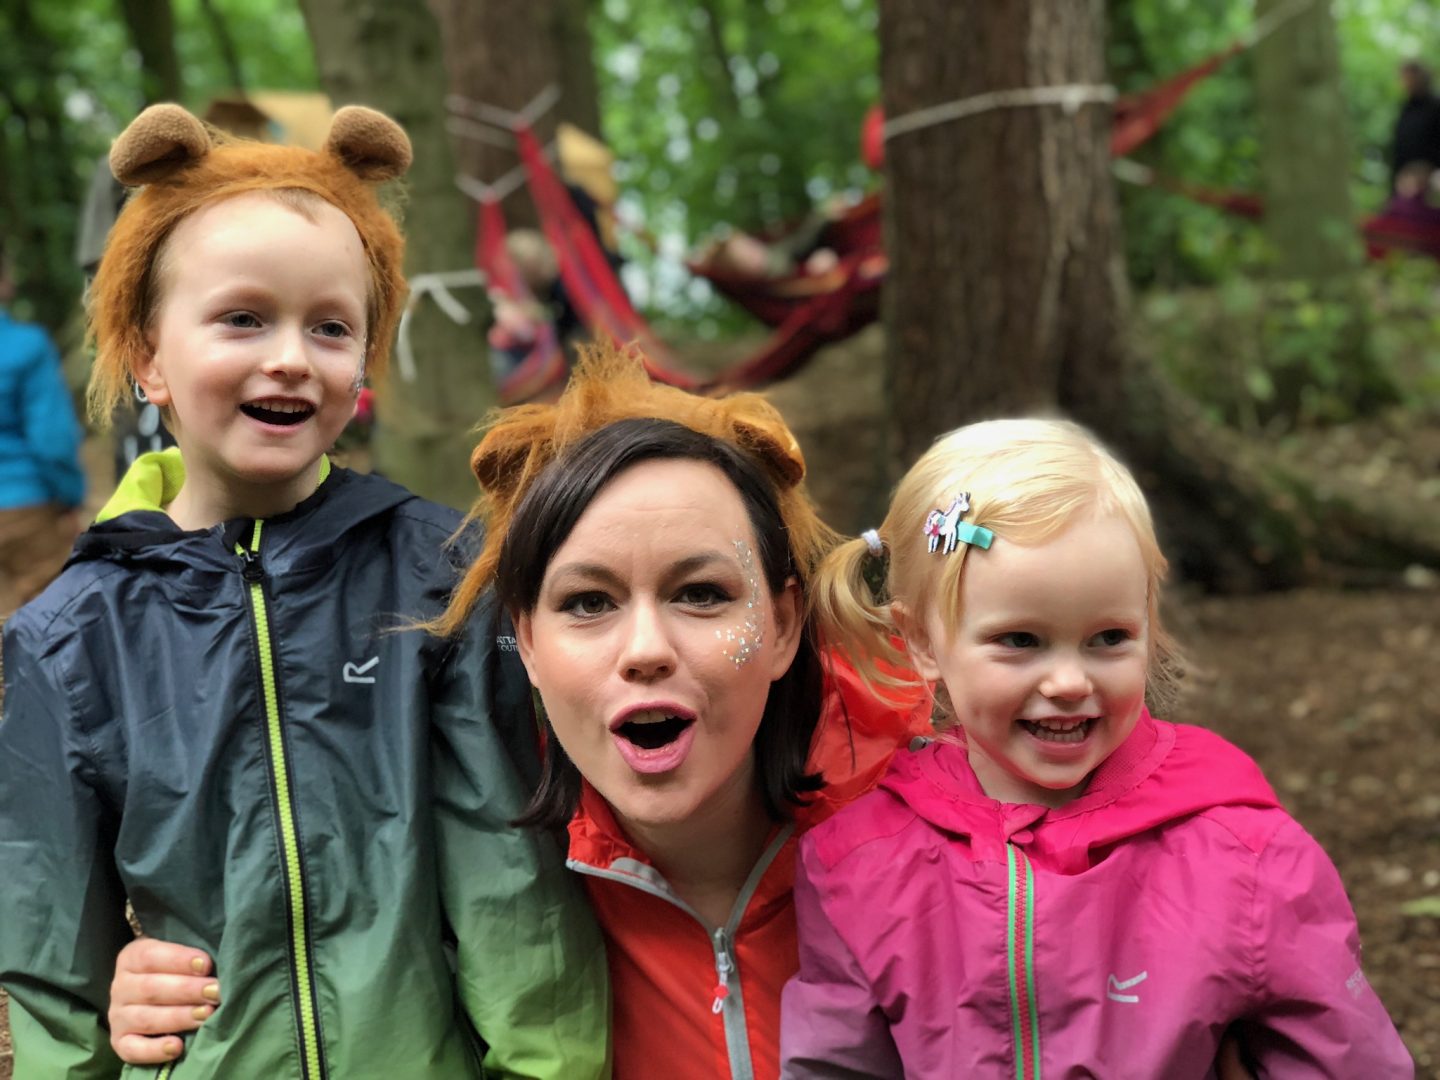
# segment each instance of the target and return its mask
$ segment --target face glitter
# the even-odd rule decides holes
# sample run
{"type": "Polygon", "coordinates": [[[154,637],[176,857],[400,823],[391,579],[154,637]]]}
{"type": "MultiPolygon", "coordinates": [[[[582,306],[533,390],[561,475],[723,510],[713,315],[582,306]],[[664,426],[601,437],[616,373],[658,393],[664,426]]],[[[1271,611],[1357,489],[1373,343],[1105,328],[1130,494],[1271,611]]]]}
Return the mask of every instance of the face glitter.
{"type": "Polygon", "coordinates": [[[741,568],[746,577],[748,592],[743,620],[740,627],[714,631],[717,637],[725,646],[724,653],[737,668],[749,662],[763,645],[763,633],[759,610],[759,584],[753,555],[747,543],[737,539],[734,543],[741,568]]]}

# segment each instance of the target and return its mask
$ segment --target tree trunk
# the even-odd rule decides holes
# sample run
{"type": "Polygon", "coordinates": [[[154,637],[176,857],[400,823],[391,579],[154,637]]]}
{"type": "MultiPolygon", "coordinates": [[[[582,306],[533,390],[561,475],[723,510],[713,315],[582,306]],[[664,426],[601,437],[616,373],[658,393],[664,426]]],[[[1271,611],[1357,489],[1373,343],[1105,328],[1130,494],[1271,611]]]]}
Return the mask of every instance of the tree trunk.
{"type": "MultiPolygon", "coordinates": [[[[429,0],[442,28],[450,92],[472,101],[519,112],[551,84],[561,88],[561,101],[533,124],[542,145],[552,139],[557,122],[564,119],[599,137],[598,91],[587,19],[588,0],[429,0]]],[[[462,136],[456,142],[456,161],[463,172],[487,183],[496,182],[520,164],[514,147],[462,136]]],[[[502,202],[508,223],[534,228],[538,219],[529,194],[523,186],[502,202]]]]}
{"type": "MultiPolygon", "coordinates": [[[[386,112],[404,126],[414,144],[415,162],[407,179],[407,275],[461,270],[473,267],[473,216],[464,196],[453,183],[454,165],[445,125],[445,89],[439,26],[424,5],[338,0],[301,0],[313,43],[322,85],[335,104],[364,103],[386,112]]],[[[483,328],[484,300],[479,289],[466,289],[458,296],[475,317],[467,325],[456,325],[427,298],[416,303],[410,334],[417,371],[409,382],[396,364],[380,400],[379,422],[373,443],[375,468],[422,495],[458,507],[469,507],[477,491],[467,464],[475,439],[471,431],[495,400],[489,377],[483,328]]]]}
{"type": "MultiPolygon", "coordinates": [[[[1070,113],[1057,104],[998,108],[895,136],[887,143],[887,239],[892,263],[885,301],[891,459],[909,464],[940,434],[965,422],[999,414],[1060,409],[1095,430],[1130,463],[1151,500],[1166,548],[1183,576],[1230,589],[1285,585],[1301,580],[1321,562],[1399,569],[1412,561],[1440,563],[1440,540],[1421,529],[1390,529],[1352,505],[1326,502],[1231,435],[1213,428],[1172,392],[1150,365],[1132,360],[1120,327],[1127,300],[1109,167],[1109,107],[1097,102],[1070,113]]],[[[1014,88],[1104,84],[1102,0],[1043,0],[1022,4],[969,0],[880,0],[883,98],[890,123],[926,107],[1014,88]]]]}
{"type": "Polygon", "coordinates": [[[170,0],[121,0],[121,7],[131,40],[140,55],[143,95],[147,104],[166,101],[180,101],[183,91],[183,83],[174,44],[174,21],[170,0]]]}
{"type": "MultiPolygon", "coordinates": [[[[1270,289],[1265,334],[1273,396],[1265,411],[1290,419],[1350,415],[1396,399],[1395,390],[1377,365],[1370,346],[1368,322],[1357,276],[1363,260],[1349,188],[1350,142],[1333,15],[1328,2],[1311,4],[1289,18],[1256,46],[1254,67],[1266,212],[1264,226],[1280,288],[1270,289]],[[1311,329],[1315,310],[1327,314],[1322,338],[1311,329]],[[1284,286],[1302,282],[1301,291],[1284,286]]],[[[1277,10],[1289,0],[1257,0],[1257,20],[1277,10]]]]}

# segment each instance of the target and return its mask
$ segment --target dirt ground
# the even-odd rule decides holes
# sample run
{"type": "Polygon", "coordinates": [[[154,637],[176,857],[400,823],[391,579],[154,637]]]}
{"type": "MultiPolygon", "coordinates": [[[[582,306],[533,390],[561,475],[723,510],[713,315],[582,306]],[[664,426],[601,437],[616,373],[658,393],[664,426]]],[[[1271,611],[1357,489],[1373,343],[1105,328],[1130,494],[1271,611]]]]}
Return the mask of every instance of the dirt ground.
{"type": "MultiPolygon", "coordinates": [[[[1418,1077],[1440,1078],[1440,679],[1436,675],[1440,641],[1440,592],[1420,573],[1414,587],[1377,591],[1303,591],[1254,597],[1207,597],[1178,589],[1165,613],[1197,667],[1174,719],[1210,726],[1255,755],[1286,805],[1334,858],[1354,904],[1361,928],[1367,975],[1388,1007],[1416,1059],[1418,1077]]],[[[837,524],[853,530],[878,520],[860,495],[878,433],[875,410],[879,397],[878,346],[863,340],[855,349],[829,354],[771,394],[791,419],[811,460],[817,500],[837,524]]],[[[9,1079],[8,1044],[0,1001],[0,1080],[9,1079]]]]}

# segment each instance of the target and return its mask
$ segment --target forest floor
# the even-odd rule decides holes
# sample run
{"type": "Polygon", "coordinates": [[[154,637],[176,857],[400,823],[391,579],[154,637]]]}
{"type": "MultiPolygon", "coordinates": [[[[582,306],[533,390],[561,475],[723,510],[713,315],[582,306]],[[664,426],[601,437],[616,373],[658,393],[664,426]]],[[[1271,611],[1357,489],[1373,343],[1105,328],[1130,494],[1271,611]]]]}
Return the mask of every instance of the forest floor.
{"type": "MultiPolygon", "coordinates": [[[[1179,586],[1168,599],[1166,617],[1191,656],[1196,671],[1173,718],[1212,727],[1257,758],[1288,809],[1319,840],[1335,861],[1356,909],[1365,948],[1365,970],[1416,1058],[1418,1077],[1440,1078],[1440,679],[1436,675],[1440,641],[1440,596],[1431,574],[1416,573],[1411,586],[1369,591],[1307,590],[1243,597],[1204,596],[1179,586]]],[[[866,478],[879,436],[879,349],[875,338],[862,336],[852,348],[830,350],[770,394],[791,421],[810,460],[816,500],[837,525],[853,530],[878,521],[879,508],[865,505],[863,492],[875,486],[866,478]]],[[[1384,453],[1387,483],[1414,484],[1417,498],[1440,498],[1432,479],[1440,474],[1440,451],[1434,431],[1419,428],[1396,435],[1393,423],[1381,433],[1340,429],[1303,451],[1362,477],[1376,473],[1375,454],[1384,453]]],[[[0,1080],[9,1080],[8,1032],[0,999],[0,1080]]]]}

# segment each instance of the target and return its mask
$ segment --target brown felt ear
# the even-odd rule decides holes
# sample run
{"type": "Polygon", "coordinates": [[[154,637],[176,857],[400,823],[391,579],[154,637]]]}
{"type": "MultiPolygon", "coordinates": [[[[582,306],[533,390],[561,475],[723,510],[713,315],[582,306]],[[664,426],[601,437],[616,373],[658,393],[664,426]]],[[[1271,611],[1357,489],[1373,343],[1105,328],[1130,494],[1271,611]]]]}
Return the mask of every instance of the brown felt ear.
{"type": "Polygon", "coordinates": [[[202,122],[180,106],[168,103],[150,106],[141,113],[113,143],[109,157],[110,170],[122,184],[133,187],[159,180],[185,165],[206,155],[212,147],[211,139],[202,122]]]}
{"type": "Polygon", "coordinates": [[[410,140],[402,128],[394,121],[380,112],[361,106],[345,106],[336,112],[324,147],[325,151],[338,158],[361,179],[373,182],[385,181],[401,176],[408,170],[413,158],[410,140]]]}
{"type": "Polygon", "coordinates": [[[734,422],[737,435],[746,448],[758,456],[784,488],[795,486],[804,478],[806,468],[802,452],[793,437],[780,421],[770,424],[737,418],[734,422]]]}
{"type": "Polygon", "coordinates": [[[482,490],[493,496],[508,497],[520,479],[527,459],[533,448],[529,445],[520,443],[508,443],[501,440],[486,438],[472,453],[471,468],[482,490]]]}

